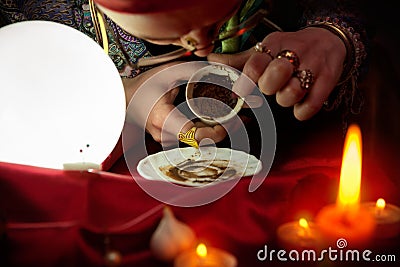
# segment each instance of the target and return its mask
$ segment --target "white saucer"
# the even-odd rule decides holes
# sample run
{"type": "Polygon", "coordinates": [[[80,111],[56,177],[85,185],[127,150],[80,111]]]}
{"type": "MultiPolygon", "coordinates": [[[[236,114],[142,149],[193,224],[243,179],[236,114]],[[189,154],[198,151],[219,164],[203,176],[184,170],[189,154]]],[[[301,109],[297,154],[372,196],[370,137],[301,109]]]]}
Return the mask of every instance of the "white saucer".
{"type": "Polygon", "coordinates": [[[166,181],[181,185],[192,186],[201,186],[231,179],[236,179],[241,177],[252,176],[258,173],[262,167],[262,163],[254,156],[244,152],[227,148],[205,147],[198,149],[191,147],[177,148],[150,155],[143,159],[138,163],[137,170],[140,175],[145,179],[166,181]]]}

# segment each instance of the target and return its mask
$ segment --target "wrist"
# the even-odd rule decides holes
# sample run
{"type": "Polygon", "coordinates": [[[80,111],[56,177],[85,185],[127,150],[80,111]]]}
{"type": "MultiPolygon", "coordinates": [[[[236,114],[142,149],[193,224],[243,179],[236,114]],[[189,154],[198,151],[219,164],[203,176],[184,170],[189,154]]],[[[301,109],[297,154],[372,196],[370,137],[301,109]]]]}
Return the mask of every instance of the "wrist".
{"type": "Polygon", "coordinates": [[[362,65],[365,60],[367,56],[364,43],[361,40],[360,34],[353,29],[354,28],[348,26],[346,22],[342,21],[337,18],[325,17],[327,18],[318,18],[314,20],[308,20],[307,24],[304,28],[314,27],[321,28],[328,30],[340,38],[345,46],[346,50],[346,57],[342,74],[338,84],[339,85],[344,83],[354,76],[358,76],[360,66],[362,65]]]}

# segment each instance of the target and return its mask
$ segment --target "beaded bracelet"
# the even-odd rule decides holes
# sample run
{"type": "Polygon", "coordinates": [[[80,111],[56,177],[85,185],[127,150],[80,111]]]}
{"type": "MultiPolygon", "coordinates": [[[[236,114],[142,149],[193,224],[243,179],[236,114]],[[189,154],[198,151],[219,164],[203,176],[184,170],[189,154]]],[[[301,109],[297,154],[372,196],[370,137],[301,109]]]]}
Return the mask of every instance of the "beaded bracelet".
{"type": "Polygon", "coordinates": [[[354,31],[353,27],[348,27],[347,23],[338,19],[339,18],[324,17],[326,18],[317,18],[314,20],[308,20],[305,28],[310,27],[315,27],[324,28],[330,31],[336,35],[342,40],[345,45],[347,55],[342,75],[338,85],[342,84],[348,80],[354,75],[358,76],[358,70],[361,65],[366,57],[366,52],[365,47],[362,41],[361,42],[360,34],[354,31]]]}

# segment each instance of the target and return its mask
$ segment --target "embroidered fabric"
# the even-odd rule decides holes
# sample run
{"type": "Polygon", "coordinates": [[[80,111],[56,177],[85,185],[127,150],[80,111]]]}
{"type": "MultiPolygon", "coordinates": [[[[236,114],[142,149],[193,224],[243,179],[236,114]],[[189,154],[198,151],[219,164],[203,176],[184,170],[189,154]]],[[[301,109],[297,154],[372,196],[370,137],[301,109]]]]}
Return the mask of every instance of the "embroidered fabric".
{"type": "MultiPolygon", "coordinates": [[[[61,23],[72,27],[84,33],[93,39],[97,41],[89,6],[88,0],[45,0],[41,1],[29,0],[9,0],[0,3],[0,7],[2,11],[11,23],[29,20],[46,20],[61,23]]],[[[135,64],[139,58],[144,57],[152,56],[144,41],[126,32],[110,19],[105,16],[108,27],[112,32],[107,32],[109,43],[109,55],[123,78],[132,78],[139,74],[141,70],[134,69],[129,66],[128,61],[135,64]]],[[[237,15],[239,23],[243,21],[256,11],[258,7],[262,4],[263,0],[248,0],[243,3],[241,10],[237,15]]],[[[237,48],[232,52],[236,52],[241,49],[249,36],[249,34],[247,34],[233,46],[237,48]]],[[[222,47],[216,47],[215,52],[222,52],[222,47]]],[[[221,28],[222,32],[227,27],[225,26],[221,28]]],[[[229,46],[230,39],[225,46],[229,46]]]]}
{"type": "Polygon", "coordinates": [[[324,107],[327,111],[339,109],[340,107],[344,107],[343,114],[343,127],[344,131],[347,129],[348,119],[351,114],[355,115],[360,113],[364,104],[364,97],[358,87],[358,82],[368,70],[368,59],[367,55],[369,50],[370,38],[367,33],[363,14],[359,12],[360,8],[355,3],[355,1],[344,0],[332,1],[322,0],[318,1],[314,0],[303,0],[302,2],[305,7],[305,11],[300,21],[300,26],[306,26],[317,23],[330,23],[346,34],[347,38],[353,48],[353,62],[344,62],[352,65],[344,71],[349,71],[349,73],[344,73],[346,79],[339,83],[326,102],[324,107]]]}
{"type": "MultiPolygon", "coordinates": [[[[95,40],[95,31],[88,4],[88,0],[44,0],[40,1],[30,0],[8,0],[0,2],[0,8],[9,21],[9,23],[13,23],[30,20],[44,20],[58,22],[74,28],[80,31],[95,40]]],[[[108,21],[115,34],[109,36],[109,55],[120,72],[121,77],[128,78],[136,76],[139,72],[128,67],[127,60],[134,62],[140,57],[151,56],[143,41],[133,36],[128,34],[112,21],[108,21]],[[116,36],[124,51],[122,51],[113,36],[116,36]],[[125,58],[124,54],[128,55],[129,59],[125,58]]]]}

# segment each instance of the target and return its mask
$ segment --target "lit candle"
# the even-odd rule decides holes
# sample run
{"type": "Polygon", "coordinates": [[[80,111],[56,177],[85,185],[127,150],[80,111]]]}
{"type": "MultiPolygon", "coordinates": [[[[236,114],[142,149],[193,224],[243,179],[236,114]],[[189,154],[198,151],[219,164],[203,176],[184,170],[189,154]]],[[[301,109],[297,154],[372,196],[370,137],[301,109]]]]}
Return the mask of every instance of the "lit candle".
{"type": "Polygon", "coordinates": [[[234,267],[237,265],[237,261],[235,257],[227,252],[220,249],[214,248],[208,248],[202,243],[200,243],[195,250],[188,250],[182,253],[175,259],[174,263],[174,267],[234,267]]]}
{"type": "Polygon", "coordinates": [[[396,237],[400,232],[400,207],[396,206],[392,204],[388,204],[383,198],[379,198],[376,202],[367,202],[362,204],[363,207],[370,212],[374,218],[376,223],[376,227],[375,236],[378,238],[387,238],[396,237]]]}
{"type": "Polygon", "coordinates": [[[318,249],[322,246],[320,233],[317,226],[314,223],[310,222],[303,218],[301,218],[297,221],[289,222],[282,225],[278,228],[277,233],[278,238],[280,245],[288,249],[318,249]]]}
{"type": "Polygon", "coordinates": [[[361,132],[358,126],[352,124],[347,131],[345,142],[340,177],[339,190],[336,203],[322,208],[316,217],[316,221],[327,244],[331,245],[339,239],[342,238],[346,239],[350,247],[363,247],[367,246],[374,232],[375,224],[373,217],[367,210],[360,206],[360,196],[362,157],[361,132]]]}

